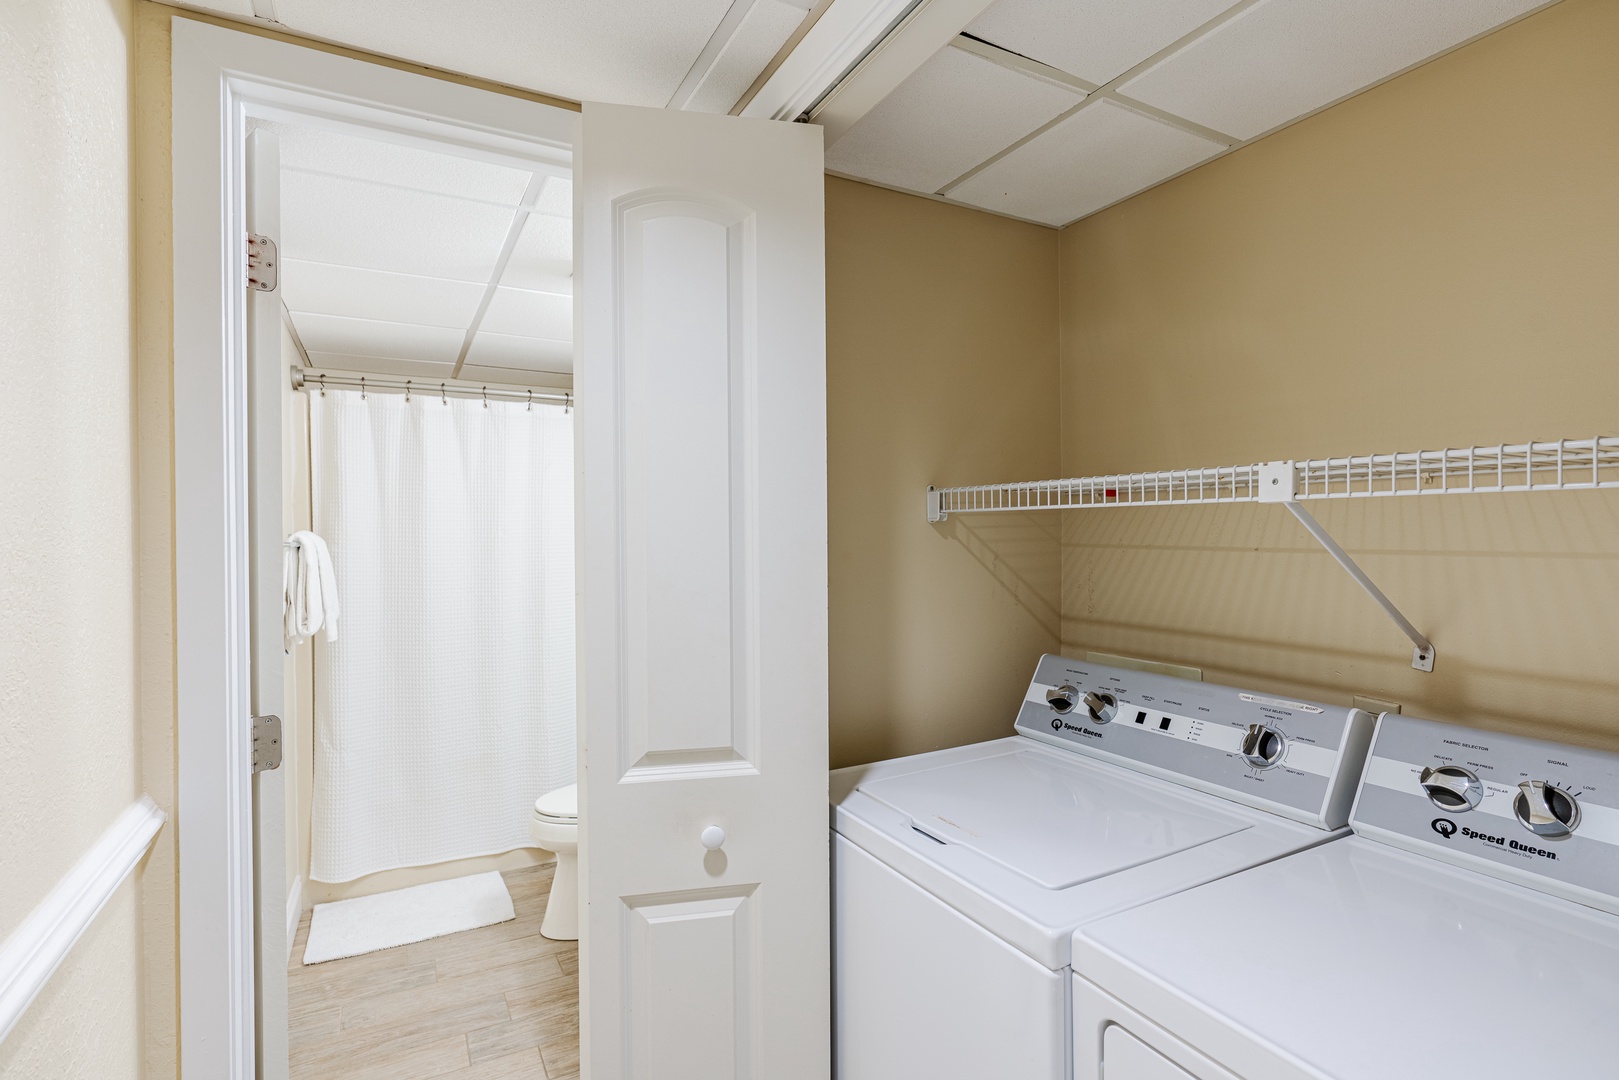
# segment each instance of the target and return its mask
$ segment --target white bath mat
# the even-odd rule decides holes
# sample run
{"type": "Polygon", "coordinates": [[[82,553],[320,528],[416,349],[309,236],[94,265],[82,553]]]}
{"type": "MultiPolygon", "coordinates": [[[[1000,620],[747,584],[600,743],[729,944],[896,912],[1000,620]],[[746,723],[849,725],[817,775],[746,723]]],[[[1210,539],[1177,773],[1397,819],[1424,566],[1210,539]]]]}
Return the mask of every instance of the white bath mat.
{"type": "Polygon", "coordinates": [[[490,872],[392,891],[314,906],[303,963],[307,965],[378,951],[515,919],[512,900],[499,872],[490,872]]]}

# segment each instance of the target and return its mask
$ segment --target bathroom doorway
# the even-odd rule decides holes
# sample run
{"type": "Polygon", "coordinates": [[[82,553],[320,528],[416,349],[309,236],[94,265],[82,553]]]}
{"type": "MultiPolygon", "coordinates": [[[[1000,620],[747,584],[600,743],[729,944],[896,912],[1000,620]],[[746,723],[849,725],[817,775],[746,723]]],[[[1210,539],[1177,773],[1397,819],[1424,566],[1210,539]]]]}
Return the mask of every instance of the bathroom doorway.
{"type": "MultiPolygon", "coordinates": [[[[264,222],[275,260],[251,309],[250,367],[279,377],[283,684],[282,719],[287,1063],[292,1079],[505,1073],[556,1080],[576,1076],[579,1061],[573,431],[573,203],[571,169],[333,121],[250,119],[247,130],[248,212],[264,222]]],[[[261,906],[274,903],[272,857],[260,852],[261,906]]],[[[280,946],[264,940],[259,955],[267,966],[280,946]]]]}
{"type": "MultiPolygon", "coordinates": [[[[278,214],[246,194],[280,187],[247,181],[266,161],[247,153],[252,120],[349,130],[397,146],[443,145],[469,160],[572,170],[579,265],[576,409],[579,738],[581,1076],[636,1076],[657,1061],[687,1075],[824,1076],[829,1058],[826,788],[826,565],[823,163],[819,130],[803,125],[588,103],[580,113],[176,18],[173,28],[174,423],[181,1062],[185,1072],[234,1080],[288,1075],[288,846],[289,769],[249,772],[248,761],[279,743],[254,717],[286,712],[283,408],[293,393],[282,333],[298,330],[258,276],[279,268],[278,214]]],[[[521,379],[456,397],[449,378],[421,393],[408,373],[356,374],[383,357],[325,367],[327,395],[359,392],[366,413],[414,409],[530,405],[521,379]]],[[[470,1028],[437,1040],[452,1071],[485,1071],[514,1044],[493,1040],[475,1065],[470,1028]]],[[[542,890],[494,870],[513,912],[470,932],[527,936],[519,894],[542,890]]],[[[479,959],[446,960],[446,980],[486,974],[519,951],[506,940],[479,959]]],[[[532,983],[500,991],[506,1023],[530,1032],[547,1005],[509,998],[532,983]]],[[[560,851],[551,791],[530,812],[531,836],[560,851]]],[[[305,1033],[381,1026],[373,1011],[323,1016],[305,1033]]],[[[421,943],[402,980],[423,980],[448,934],[421,943]]],[[[455,360],[465,374],[486,326],[464,326],[455,360]]],[[[397,950],[341,955],[327,961],[389,966],[397,950]]],[[[488,999],[430,1010],[435,1022],[491,1008],[488,999]]],[[[309,343],[302,401],[321,389],[309,343]]],[[[549,1063],[535,1043],[535,1061],[519,1066],[541,1076],[549,1063]]],[[[486,316],[503,281],[485,279],[486,316]]],[[[557,980],[568,979],[566,956],[552,953],[557,980]]]]}

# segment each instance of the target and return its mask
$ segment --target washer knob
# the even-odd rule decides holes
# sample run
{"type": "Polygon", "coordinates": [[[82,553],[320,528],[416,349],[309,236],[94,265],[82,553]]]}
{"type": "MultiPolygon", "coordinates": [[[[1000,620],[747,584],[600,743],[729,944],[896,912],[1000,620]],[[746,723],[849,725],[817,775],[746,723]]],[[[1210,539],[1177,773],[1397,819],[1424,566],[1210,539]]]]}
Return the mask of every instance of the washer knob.
{"type": "Polygon", "coordinates": [[[1257,768],[1268,768],[1278,763],[1283,755],[1286,745],[1285,737],[1276,730],[1264,724],[1251,724],[1244,735],[1241,746],[1241,754],[1249,764],[1257,768]]]}
{"type": "Polygon", "coordinates": [[[1091,719],[1100,724],[1110,723],[1118,713],[1117,699],[1108,693],[1087,692],[1083,698],[1083,702],[1089,712],[1091,719]]]}
{"type": "Polygon", "coordinates": [[[1560,787],[1538,780],[1520,782],[1518,795],[1514,801],[1514,813],[1521,825],[1536,835],[1549,840],[1567,839],[1578,828],[1581,816],[1579,806],[1573,795],[1560,787]]]}
{"type": "Polygon", "coordinates": [[[1066,684],[1049,689],[1046,693],[1046,699],[1050,707],[1059,714],[1066,714],[1074,708],[1079,698],[1078,690],[1073,685],[1066,684]]]}
{"type": "Polygon", "coordinates": [[[1419,783],[1433,804],[1443,810],[1456,813],[1466,812],[1477,807],[1483,798],[1484,788],[1477,775],[1462,767],[1447,765],[1435,768],[1425,767],[1419,777],[1419,783]]]}

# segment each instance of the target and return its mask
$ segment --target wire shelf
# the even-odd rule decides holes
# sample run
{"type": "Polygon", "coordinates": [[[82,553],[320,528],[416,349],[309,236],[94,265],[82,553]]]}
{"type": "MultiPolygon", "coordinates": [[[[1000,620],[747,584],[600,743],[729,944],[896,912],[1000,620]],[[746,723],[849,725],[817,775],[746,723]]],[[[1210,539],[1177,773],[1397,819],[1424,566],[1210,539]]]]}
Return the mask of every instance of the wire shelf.
{"type": "MultiPolygon", "coordinates": [[[[1295,500],[1619,488],[1619,436],[1530,443],[1292,461],[1295,500]]],[[[1109,475],[1057,480],[928,489],[928,519],[938,521],[953,513],[1154,505],[1181,505],[1259,502],[1261,464],[1109,475]]]]}

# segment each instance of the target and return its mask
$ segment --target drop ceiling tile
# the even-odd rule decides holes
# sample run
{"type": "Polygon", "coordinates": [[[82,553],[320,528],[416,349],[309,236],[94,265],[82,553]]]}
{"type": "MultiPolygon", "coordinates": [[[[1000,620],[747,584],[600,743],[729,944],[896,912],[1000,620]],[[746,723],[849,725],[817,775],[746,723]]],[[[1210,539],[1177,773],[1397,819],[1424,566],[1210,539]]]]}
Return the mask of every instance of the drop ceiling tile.
{"type": "MultiPolygon", "coordinates": [[[[546,215],[529,214],[501,281],[503,285],[543,291],[557,291],[557,282],[570,280],[573,267],[573,220],[546,215]]],[[[571,294],[571,281],[567,289],[571,294]]]]}
{"type": "Polygon", "coordinates": [[[1231,7],[1235,0],[1115,0],[998,0],[966,29],[973,36],[1062,70],[1097,85],[1105,84],[1231,7]]]}
{"type": "Polygon", "coordinates": [[[573,199],[571,177],[547,176],[535,204],[535,210],[539,213],[571,219],[573,215],[573,199]]]}
{"type": "Polygon", "coordinates": [[[188,0],[188,5],[202,10],[214,12],[238,18],[249,19],[254,17],[254,12],[251,0],[188,0]]]}
{"type": "Polygon", "coordinates": [[[454,364],[465,339],[465,330],[349,318],[291,310],[291,319],[307,352],[334,353],[362,357],[388,358],[454,364]]]}
{"type": "Polygon", "coordinates": [[[475,337],[467,357],[467,364],[483,367],[536,371],[571,372],[573,367],[573,346],[571,341],[546,339],[535,337],[510,335],[481,331],[475,337]]]}
{"type": "Polygon", "coordinates": [[[422,192],[380,186],[364,181],[287,171],[282,175],[282,257],[466,281],[488,282],[515,213],[501,207],[422,192]]]}
{"type": "Polygon", "coordinates": [[[950,197],[976,206],[1054,225],[1063,225],[1142,190],[1223,151],[1225,147],[1102,99],[1029,142],[949,192],[950,197]]]}
{"type": "Polygon", "coordinates": [[[480,330],[503,334],[571,341],[573,334],[573,301],[572,296],[502,287],[497,289],[480,325],[480,330]]]}
{"type": "Polygon", "coordinates": [[[1403,0],[1264,0],[1121,86],[1121,93],[1241,139],[1251,138],[1330,103],[1541,6],[1546,0],[1451,0],[1421,3],[1403,0]]]}
{"type": "Polygon", "coordinates": [[[312,366],[319,369],[350,371],[424,380],[423,394],[431,393],[427,383],[433,380],[446,380],[450,378],[454,365],[450,363],[438,363],[310,351],[308,355],[312,366]]]}
{"type": "Polygon", "coordinates": [[[569,371],[541,371],[476,365],[469,363],[463,367],[459,377],[460,382],[476,382],[501,383],[534,386],[536,390],[543,389],[572,390],[574,379],[569,371]]]}
{"type": "Polygon", "coordinates": [[[716,58],[684,106],[687,110],[726,114],[749,88],[806,16],[806,10],[799,5],[778,0],[756,0],[741,24],[716,58]]]}
{"type": "Polygon", "coordinates": [[[470,199],[517,206],[531,177],[528,172],[466,157],[373,139],[328,129],[285,123],[264,124],[279,136],[282,169],[316,171],[470,199]]]}
{"type": "Polygon", "coordinates": [[[730,6],[732,0],[543,0],[341,0],[274,0],[277,18],[295,32],[571,99],[664,106],[678,88],[730,6]]]}
{"type": "Polygon", "coordinates": [[[291,310],[330,315],[341,315],[390,322],[403,322],[464,329],[470,325],[487,287],[477,282],[458,281],[288,259],[281,263],[281,285],[284,301],[291,310]]]}
{"type": "Polygon", "coordinates": [[[826,166],[833,171],[919,192],[933,193],[1082,100],[1084,93],[1020,73],[971,53],[947,46],[923,65],[827,150],[826,166]]]}

